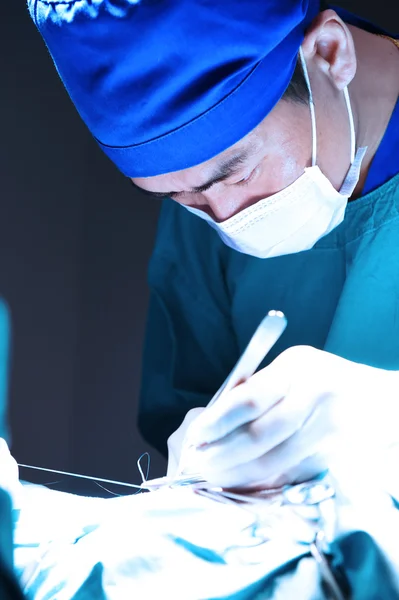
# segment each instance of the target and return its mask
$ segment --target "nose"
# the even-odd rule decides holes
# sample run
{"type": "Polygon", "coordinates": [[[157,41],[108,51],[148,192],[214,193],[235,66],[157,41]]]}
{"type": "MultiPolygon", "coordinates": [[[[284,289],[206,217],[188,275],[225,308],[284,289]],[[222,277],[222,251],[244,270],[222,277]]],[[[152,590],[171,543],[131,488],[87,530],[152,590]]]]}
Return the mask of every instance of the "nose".
{"type": "Polygon", "coordinates": [[[203,210],[212,216],[215,221],[220,222],[225,221],[241,211],[245,207],[249,205],[249,200],[243,192],[239,192],[235,190],[227,190],[223,188],[219,190],[213,189],[201,193],[201,205],[197,205],[196,208],[203,210]]]}

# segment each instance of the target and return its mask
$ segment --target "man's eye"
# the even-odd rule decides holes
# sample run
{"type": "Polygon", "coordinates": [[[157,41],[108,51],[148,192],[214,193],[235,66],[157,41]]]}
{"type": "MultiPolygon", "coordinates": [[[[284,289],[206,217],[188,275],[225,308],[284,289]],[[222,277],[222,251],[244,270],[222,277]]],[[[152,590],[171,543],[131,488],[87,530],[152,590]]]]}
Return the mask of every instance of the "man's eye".
{"type": "Polygon", "coordinates": [[[245,177],[239,181],[234,184],[235,185],[245,185],[249,183],[257,173],[258,171],[258,166],[257,166],[245,177]]]}

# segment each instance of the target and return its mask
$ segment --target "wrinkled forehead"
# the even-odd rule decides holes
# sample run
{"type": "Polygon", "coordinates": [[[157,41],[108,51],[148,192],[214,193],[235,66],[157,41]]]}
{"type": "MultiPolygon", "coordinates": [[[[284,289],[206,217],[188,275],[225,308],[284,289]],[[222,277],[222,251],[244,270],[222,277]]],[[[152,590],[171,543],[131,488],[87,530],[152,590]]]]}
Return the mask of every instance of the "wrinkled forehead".
{"type": "Polygon", "coordinates": [[[208,160],[201,163],[185,169],[150,177],[142,178],[131,178],[132,182],[136,185],[145,190],[159,190],[162,194],[177,189],[182,186],[185,188],[194,188],[203,186],[206,182],[224,175],[231,171],[245,166],[262,148],[264,140],[262,134],[264,128],[262,123],[238,142],[227,149],[208,160]]]}

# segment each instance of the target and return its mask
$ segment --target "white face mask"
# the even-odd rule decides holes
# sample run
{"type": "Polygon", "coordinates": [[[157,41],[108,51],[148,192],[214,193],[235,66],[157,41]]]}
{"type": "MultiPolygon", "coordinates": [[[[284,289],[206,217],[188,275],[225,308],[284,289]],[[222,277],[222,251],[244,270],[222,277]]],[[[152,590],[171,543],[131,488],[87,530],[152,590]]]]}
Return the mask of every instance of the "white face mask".
{"type": "Polygon", "coordinates": [[[349,117],[351,150],[350,154],[351,166],[339,193],[317,166],[317,141],[315,111],[308,73],[301,48],[300,57],[306,82],[309,90],[312,131],[312,165],[292,184],[281,191],[258,202],[219,224],[203,211],[190,207],[185,208],[206,221],[216,230],[225,244],[240,252],[260,258],[274,257],[311,249],[317,241],[329,233],[343,221],[348,199],[352,194],[359,180],[361,163],[368,148],[360,148],[355,155],[356,141],[352,110],[348,90],[343,89],[349,117]]]}

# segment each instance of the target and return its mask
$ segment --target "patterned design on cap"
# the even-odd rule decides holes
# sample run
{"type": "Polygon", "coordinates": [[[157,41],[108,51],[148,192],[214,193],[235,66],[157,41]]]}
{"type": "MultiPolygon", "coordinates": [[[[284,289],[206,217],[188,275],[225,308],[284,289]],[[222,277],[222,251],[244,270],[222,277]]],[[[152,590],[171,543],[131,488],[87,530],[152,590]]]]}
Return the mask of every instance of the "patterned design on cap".
{"type": "Polygon", "coordinates": [[[28,8],[33,19],[38,26],[41,22],[49,19],[56,24],[69,23],[73,22],[77,15],[92,18],[96,18],[101,10],[110,14],[115,17],[124,18],[132,5],[140,4],[141,0],[28,0],[28,8]]]}

